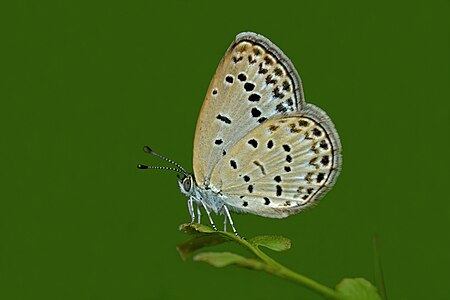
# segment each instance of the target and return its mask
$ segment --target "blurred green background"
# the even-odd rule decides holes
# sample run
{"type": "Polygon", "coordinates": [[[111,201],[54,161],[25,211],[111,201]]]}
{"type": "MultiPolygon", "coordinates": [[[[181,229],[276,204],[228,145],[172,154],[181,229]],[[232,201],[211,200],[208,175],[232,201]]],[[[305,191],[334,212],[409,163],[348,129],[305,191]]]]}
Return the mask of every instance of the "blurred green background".
{"type": "Polygon", "coordinates": [[[449,180],[449,52],[449,1],[219,1],[21,1],[1,3],[0,157],[1,161],[0,223],[0,299],[322,299],[305,289],[265,274],[235,268],[215,269],[205,264],[181,261],[174,246],[186,238],[177,228],[189,220],[185,198],[179,193],[174,173],[136,170],[136,163],[162,164],[141,151],[147,144],[192,170],[192,146],[196,121],[207,87],[222,56],[236,34],[242,31],[254,31],[266,35],[290,57],[301,75],[307,100],[325,109],[334,121],[341,137],[344,151],[343,171],[334,189],[313,209],[283,220],[273,220],[250,215],[234,215],[235,222],[243,235],[280,234],[293,239],[292,251],[273,254],[280,262],[329,286],[333,286],[344,277],[364,277],[373,282],[373,252],[371,239],[376,233],[379,237],[389,299],[449,299],[450,242],[449,238],[450,200],[446,186],[449,180]]]}

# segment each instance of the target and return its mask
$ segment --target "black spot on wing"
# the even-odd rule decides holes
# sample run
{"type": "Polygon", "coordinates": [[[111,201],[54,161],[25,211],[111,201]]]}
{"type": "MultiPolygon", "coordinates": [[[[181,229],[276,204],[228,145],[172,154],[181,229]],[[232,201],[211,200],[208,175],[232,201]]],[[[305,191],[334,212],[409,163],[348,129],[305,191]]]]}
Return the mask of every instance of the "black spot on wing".
{"type": "Polygon", "coordinates": [[[278,67],[277,66],[274,70],[275,75],[280,76],[284,75],[283,74],[283,71],[278,67]]]}
{"type": "Polygon", "coordinates": [[[280,92],[280,88],[278,85],[277,87],[273,89],[272,93],[274,98],[280,98],[280,99],[284,97],[285,95],[284,93],[280,92]]]}
{"type": "Polygon", "coordinates": [[[254,56],[250,55],[248,57],[249,64],[253,64],[257,62],[257,60],[252,57],[254,56]]]}
{"type": "Polygon", "coordinates": [[[299,122],[299,126],[304,127],[308,127],[309,126],[309,122],[304,120],[300,120],[299,122]]]}
{"type": "Polygon", "coordinates": [[[258,144],[258,142],[254,139],[252,139],[248,141],[248,144],[252,146],[254,147],[252,148],[257,148],[258,144]]]}
{"type": "Polygon", "coordinates": [[[274,132],[280,127],[275,125],[271,125],[270,124],[269,129],[271,132],[274,132]]]}
{"type": "Polygon", "coordinates": [[[270,74],[266,77],[265,81],[267,85],[272,84],[276,84],[277,82],[276,78],[275,80],[274,77],[270,74]]]}
{"type": "Polygon", "coordinates": [[[248,99],[249,101],[254,102],[258,102],[261,98],[261,96],[255,93],[254,93],[252,94],[248,97],[248,99]]]}
{"type": "Polygon", "coordinates": [[[236,161],[232,160],[230,160],[230,165],[233,169],[237,169],[237,165],[236,161]]]}
{"type": "Polygon", "coordinates": [[[279,185],[277,185],[276,188],[276,194],[277,196],[281,196],[282,194],[282,187],[279,185]]]}
{"type": "Polygon", "coordinates": [[[253,83],[247,82],[244,84],[244,89],[248,92],[252,91],[255,87],[255,85],[253,83]]]}
{"type": "Polygon", "coordinates": [[[217,119],[227,124],[231,124],[231,120],[227,117],[220,114],[219,113],[216,117],[216,119],[217,119]]]}
{"type": "Polygon", "coordinates": [[[259,56],[261,53],[260,49],[259,49],[256,47],[253,48],[253,53],[257,56],[259,56]]]}
{"type": "Polygon", "coordinates": [[[322,132],[323,131],[318,130],[320,129],[314,128],[313,130],[313,134],[317,137],[321,136],[322,132]]]}
{"type": "MultiPolygon", "coordinates": [[[[276,110],[281,113],[284,112],[285,112],[289,109],[292,109],[292,107],[294,103],[292,99],[293,98],[288,98],[288,99],[280,103],[276,106],[276,110]]],[[[283,95],[284,97],[284,94],[283,95]]]]}
{"type": "Polygon", "coordinates": [[[284,103],[280,103],[276,106],[276,110],[281,113],[284,112],[288,111],[287,110],[287,108],[282,104],[284,103]]]}
{"type": "Polygon", "coordinates": [[[290,128],[290,132],[293,133],[299,133],[303,130],[297,128],[295,123],[291,123],[289,124],[290,128]]]}
{"type": "Polygon", "coordinates": [[[260,63],[259,66],[258,73],[261,74],[266,74],[268,71],[269,70],[263,67],[263,63],[260,63]]]}
{"type": "Polygon", "coordinates": [[[264,56],[264,58],[263,58],[266,64],[270,65],[274,64],[274,60],[270,57],[268,56],[264,56]]]}
{"type": "Polygon", "coordinates": [[[262,123],[268,119],[266,117],[262,117],[257,120],[259,121],[257,122],[262,123]]]}
{"type": "Polygon", "coordinates": [[[284,92],[285,91],[289,91],[290,89],[290,85],[288,81],[286,79],[282,84],[284,92]]]}
{"type": "Polygon", "coordinates": [[[246,81],[247,79],[247,77],[245,73],[240,73],[237,78],[241,81],[246,81]]]}
{"type": "Polygon", "coordinates": [[[319,183],[324,179],[325,175],[325,173],[319,173],[317,176],[317,183],[319,183]]]}
{"type": "Polygon", "coordinates": [[[255,107],[256,108],[252,108],[251,113],[252,117],[255,117],[256,118],[261,116],[261,111],[255,107]]]}
{"type": "Polygon", "coordinates": [[[235,64],[242,60],[244,58],[241,56],[239,57],[233,57],[233,61],[235,64]]]}
{"type": "Polygon", "coordinates": [[[328,143],[324,140],[322,140],[319,145],[320,147],[321,148],[325,150],[329,149],[328,148],[328,143]]]}

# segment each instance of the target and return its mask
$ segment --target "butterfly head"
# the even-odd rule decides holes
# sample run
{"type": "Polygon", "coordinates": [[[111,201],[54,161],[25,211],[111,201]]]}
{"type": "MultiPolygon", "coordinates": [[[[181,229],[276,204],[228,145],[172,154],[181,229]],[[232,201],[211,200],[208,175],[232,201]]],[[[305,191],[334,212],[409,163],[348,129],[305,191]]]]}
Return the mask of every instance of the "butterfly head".
{"type": "Polygon", "coordinates": [[[188,197],[191,196],[194,190],[194,180],[193,175],[189,174],[188,174],[181,178],[178,175],[178,184],[181,192],[188,197]]]}

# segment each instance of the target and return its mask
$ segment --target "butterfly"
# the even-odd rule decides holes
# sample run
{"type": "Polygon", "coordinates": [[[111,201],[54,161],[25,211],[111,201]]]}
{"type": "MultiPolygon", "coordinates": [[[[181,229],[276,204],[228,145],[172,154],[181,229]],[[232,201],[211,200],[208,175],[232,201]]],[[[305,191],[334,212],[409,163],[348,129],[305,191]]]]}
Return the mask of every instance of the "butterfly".
{"type": "Polygon", "coordinates": [[[196,217],[194,206],[196,206],[199,224],[201,219],[201,207],[205,210],[212,227],[217,230],[211,215],[212,213],[224,215],[224,231],[228,221],[234,233],[239,236],[229,212],[248,213],[271,218],[284,218],[297,213],[314,203],[333,187],[339,174],[342,164],[340,139],[332,121],[322,109],[305,101],[300,77],[292,63],[284,53],[266,37],[252,32],[244,32],[238,34],[221,61],[211,82],[197,122],[194,143],[193,174],[189,173],[179,164],[155,152],[146,145],[145,151],[171,163],[175,167],[161,167],[138,164],[140,169],[161,169],[172,170],[182,174],[183,178],[178,177],[178,184],[181,191],[188,199],[188,209],[193,223],[196,217]]]}

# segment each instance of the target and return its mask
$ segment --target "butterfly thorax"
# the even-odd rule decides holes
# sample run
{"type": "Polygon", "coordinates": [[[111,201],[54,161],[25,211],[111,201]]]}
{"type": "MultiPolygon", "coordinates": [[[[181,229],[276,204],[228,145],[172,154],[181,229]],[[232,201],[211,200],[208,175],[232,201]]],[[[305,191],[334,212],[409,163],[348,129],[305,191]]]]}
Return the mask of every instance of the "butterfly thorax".
{"type": "Polygon", "coordinates": [[[203,201],[203,202],[206,206],[217,214],[222,214],[223,212],[223,207],[225,203],[225,199],[223,195],[221,193],[209,188],[210,189],[204,189],[195,185],[194,191],[193,198],[196,202],[200,202],[203,201]]]}

